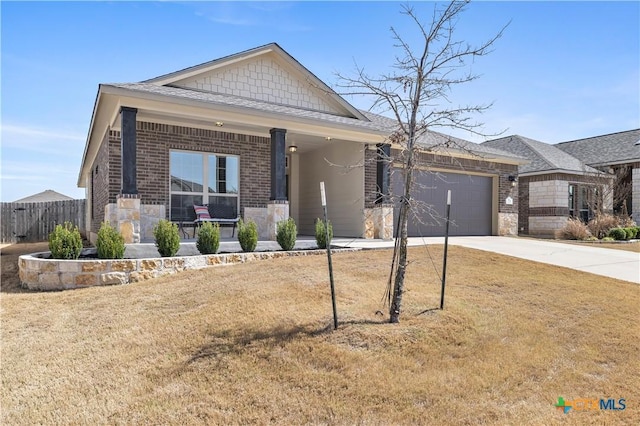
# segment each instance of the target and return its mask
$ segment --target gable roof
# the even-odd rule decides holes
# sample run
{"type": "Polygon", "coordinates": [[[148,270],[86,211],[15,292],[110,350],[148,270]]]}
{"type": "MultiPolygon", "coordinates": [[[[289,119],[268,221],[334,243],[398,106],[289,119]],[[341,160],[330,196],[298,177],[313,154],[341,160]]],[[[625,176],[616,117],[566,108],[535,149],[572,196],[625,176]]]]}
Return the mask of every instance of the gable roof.
{"type": "Polygon", "coordinates": [[[530,163],[519,165],[519,174],[537,173],[544,172],[567,172],[572,174],[599,173],[599,171],[585,164],[576,158],[552,145],[517,135],[514,135],[488,141],[480,144],[512,153],[530,160],[530,163]]]}
{"type": "Polygon", "coordinates": [[[365,116],[283,49],[276,42],[264,45],[140,82],[161,86],[176,87],[185,89],[238,96],[273,103],[318,110],[367,121],[365,116]]]}
{"type": "Polygon", "coordinates": [[[33,195],[19,199],[14,201],[16,203],[46,202],[55,201],[60,201],[73,200],[73,198],[49,189],[33,195]]]}
{"type": "Polygon", "coordinates": [[[631,130],[576,140],[559,143],[555,145],[559,149],[574,156],[575,157],[592,166],[597,166],[619,164],[636,162],[640,161],[640,129],[631,130]]]}

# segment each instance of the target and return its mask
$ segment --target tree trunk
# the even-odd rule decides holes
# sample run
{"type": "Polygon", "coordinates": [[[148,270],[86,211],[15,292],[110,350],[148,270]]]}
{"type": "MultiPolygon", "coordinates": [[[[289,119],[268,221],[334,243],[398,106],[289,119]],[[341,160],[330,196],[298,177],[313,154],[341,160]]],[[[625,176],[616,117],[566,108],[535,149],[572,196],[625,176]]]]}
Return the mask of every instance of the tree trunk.
{"type": "Polygon", "coordinates": [[[408,206],[403,204],[400,211],[400,239],[398,263],[395,275],[393,297],[390,307],[390,323],[398,323],[401,310],[401,305],[404,287],[404,280],[407,263],[407,238],[408,234],[407,230],[408,206]]]}

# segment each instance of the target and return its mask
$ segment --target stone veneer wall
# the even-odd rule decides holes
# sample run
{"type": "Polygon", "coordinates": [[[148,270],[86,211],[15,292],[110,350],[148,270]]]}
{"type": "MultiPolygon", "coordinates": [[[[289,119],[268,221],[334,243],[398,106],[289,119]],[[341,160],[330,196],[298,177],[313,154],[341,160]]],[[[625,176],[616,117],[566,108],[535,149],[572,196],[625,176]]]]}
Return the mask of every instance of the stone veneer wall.
{"type": "MultiPolygon", "coordinates": [[[[25,255],[19,257],[19,276],[23,287],[33,290],[43,290],[47,291],[72,289],[106,285],[113,285],[133,283],[177,273],[181,271],[276,258],[315,255],[323,255],[327,252],[323,250],[302,250],[300,251],[285,251],[223,254],[137,259],[107,260],[68,260],[46,259],[39,258],[34,255],[25,255]]],[[[359,249],[344,249],[332,250],[337,253],[359,250],[359,249]]]]}
{"type": "MultiPolygon", "coordinates": [[[[569,217],[568,194],[568,188],[570,184],[583,185],[594,185],[594,177],[559,173],[550,173],[550,174],[522,177],[519,182],[521,199],[521,203],[519,223],[520,233],[530,235],[538,235],[553,236],[556,230],[561,229],[566,223],[569,217]]],[[[604,210],[611,211],[612,207],[612,198],[606,196],[604,210]]]]}

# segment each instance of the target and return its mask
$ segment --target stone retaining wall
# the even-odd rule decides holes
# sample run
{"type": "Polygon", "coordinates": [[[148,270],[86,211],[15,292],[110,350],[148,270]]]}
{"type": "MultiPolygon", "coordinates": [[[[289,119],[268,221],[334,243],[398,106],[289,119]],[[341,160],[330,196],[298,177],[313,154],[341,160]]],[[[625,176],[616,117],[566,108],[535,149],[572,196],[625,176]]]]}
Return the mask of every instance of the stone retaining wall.
{"type": "MultiPolygon", "coordinates": [[[[47,253],[38,253],[20,256],[19,261],[19,276],[23,287],[33,290],[63,290],[105,285],[129,284],[176,273],[181,271],[241,263],[258,260],[325,254],[326,250],[300,250],[296,251],[286,251],[239,253],[171,257],[163,258],[127,259],[112,260],[90,259],[66,260],[41,258],[47,253]]],[[[333,252],[355,251],[359,249],[338,249],[333,252]]]]}

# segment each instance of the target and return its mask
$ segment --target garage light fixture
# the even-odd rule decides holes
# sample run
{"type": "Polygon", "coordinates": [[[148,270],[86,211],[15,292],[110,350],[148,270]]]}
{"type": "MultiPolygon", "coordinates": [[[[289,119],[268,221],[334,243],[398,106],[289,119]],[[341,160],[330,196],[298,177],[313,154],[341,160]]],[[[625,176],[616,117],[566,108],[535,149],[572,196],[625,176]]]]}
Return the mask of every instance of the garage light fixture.
{"type": "Polygon", "coordinates": [[[508,179],[511,183],[511,186],[514,187],[516,186],[517,180],[517,176],[511,175],[510,176],[509,174],[508,179]]]}
{"type": "Polygon", "coordinates": [[[290,145],[288,149],[290,153],[294,153],[297,152],[297,146],[295,145],[290,145]]]}

